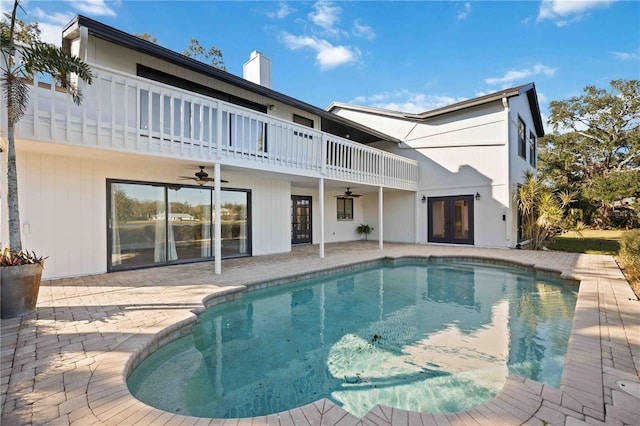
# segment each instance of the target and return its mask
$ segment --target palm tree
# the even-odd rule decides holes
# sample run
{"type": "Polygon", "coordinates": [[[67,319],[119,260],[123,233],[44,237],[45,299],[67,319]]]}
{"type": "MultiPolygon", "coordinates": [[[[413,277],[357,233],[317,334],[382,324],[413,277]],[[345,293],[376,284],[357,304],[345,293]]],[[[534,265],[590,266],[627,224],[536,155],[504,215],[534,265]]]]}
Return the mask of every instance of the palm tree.
{"type": "MultiPolygon", "coordinates": [[[[565,219],[568,206],[574,201],[575,193],[565,192],[555,194],[550,187],[546,186],[542,180],[529,171],[525,175],[525,183],[519,187],[516,196],[517,206],[522,218],[523,236],[528,240],[532,249],[537,250],[542,249],[547,242],[553,239],[553,237],[562,231],[568,230],[572,225],[565,219]]],[[[580,236],[582,225],[579,223],[574,225],[580,236]]]]}
{"type": "Polygon", "coordinates": [[[29,87],[25,81],[37,74],[49,75],[54,82],[72,96],[74,102],[79,105],[82,99],[81,93],[75,81],[70,77],[73,75],[88,84],[92,84],[92,75],[89,66],[78,57],[71,56],[60,48],[41,42],[37,37],[24,43],[16,41],[16,15],[18,8],[22,8],[19,0],[14,0],[14,6],[12,10],[9,29],[1,34],[1,46],[2,58],[0,68],[4,99],[7,109],[8,138],[7,153],[7,196],[9,231],[9,247],[16,252],[22,249],[19,212],[17,175],[15,145],[15,126],[25,113],[29,100],[29,87]]]}

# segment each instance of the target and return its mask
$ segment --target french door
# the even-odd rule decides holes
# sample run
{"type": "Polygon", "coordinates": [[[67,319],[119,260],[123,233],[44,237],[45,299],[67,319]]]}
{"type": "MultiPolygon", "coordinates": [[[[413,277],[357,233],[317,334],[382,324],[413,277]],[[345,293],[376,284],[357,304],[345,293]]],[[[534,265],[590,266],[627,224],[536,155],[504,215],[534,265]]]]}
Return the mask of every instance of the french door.
{"type": "Polygon", "coordinates": [[[436,242],[462,244],[474,244],[474,228],[473,195],[463,195],[459,196],[439,197],[430,197],[428,200],[428,242],[436,242]]]}
{"type": "Polygon", "coordinates": [[[312,212],[311,208],[312,202],[312,197],[308,196],[300,196],[292,195],[291,200],[292,235],[291,242],[293,244],[310,244],[312,241],[312,230],[311,226],[312,222],[312,212]]]}

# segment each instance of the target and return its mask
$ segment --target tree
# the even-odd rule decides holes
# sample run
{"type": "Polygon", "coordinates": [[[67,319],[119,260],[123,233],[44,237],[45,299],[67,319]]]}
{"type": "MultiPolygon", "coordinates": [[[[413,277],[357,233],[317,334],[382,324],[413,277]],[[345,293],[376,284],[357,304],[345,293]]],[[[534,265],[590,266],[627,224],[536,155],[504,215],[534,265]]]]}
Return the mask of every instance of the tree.
{"type": "MultiPolygon", "coordinates": [[[[226,68],[224,64],[223,56],[221,50],[212,45],[207,52],[197,39],[192,38],[188,47],[181,53],[185,56],[203,61],[203,62],[208,61],[213,66],[219,69],[226,71],[226,68]]],[[[157,37],[145,32],[141,34],[135,32],[133,35],[139,38],[143,39],[152,43],[157,44],[157,37]]]]}
{"type": "Polygon", "coordinates": [[[596,175],[605,176],[613,171],[622,171],[625,167],[640,168],[640,80],[615,80],[610,83],[612,88],[611,92],[591,86],[584,87],[585,95],[573,97],[567,100],[550,102],[550,114],[549,122],[556,132],[562,127],[574,133],[572,140],[586,150],[583,164],[588,178],[596,175]]]}
{"type": "Polygon", "coordinates": [[[145,33],[140,34],[136,33],[132,34],[137,37],[150,42],[154,44],[157,44],[157,37],[145,32],[145,33]]]}
{"type": "Polygon", "coordinates": [[[221,50],[212,45],[207,52],[197,39],[192,38],[189,47],[181,53],[186,56],[191,58],[198,59],[204,58],[204,60],[208,60],[211,65],[219,69],[226,71],[222,54],[221,50]]]}
{"type": "Polygon", "coordinates": [[[7,151],[7,197],[9,232],[9,247],[14,251],[20,251],[22,247],[20,228],[16,158],[15,147],[15,126],[23,116],[29,101],[29,87],[25,81],[39,73],[50,76],[54,82],[71,96],[76,104],[80,104],[82,99],[81,92],[71,77],[74,75],[88,84],[93,83],[90,67],[78,57],[71,56],[60,48],[41,42],[39,38],[40,33],[36,23],[26,33],[30,36],[21,40],[21,28],[26,28],[16,16],[21,0],[15,0],[10,18],[8,31],[2,30],[1,48],[2,56],[0,71],[5,104],[7,109],[8,138],[7,151]]]}
{"type": "Polygon", "coordinates": [[[578,199],[582,206],[588,209],[599,209],[600,220],[606,220],[606,213],[612,201],[635,195],[638,191],[639,184],[632,178],[640,168],[640,80],[613,80],[609,91],[591,86],[584,87],[584,95],[572,97],[567,100],[551,102],[549,123],[554,127],[554,133],[540,139],[540,173],[558,189],[579,191],[578,199]],[[618,185],[622,181],[631,183],[628,185],[618,185]],[[612,186],[619,189],[611,191],[612,186]]]}
{"type": "MultiPolygon", "coordinates": [[[[38,22],[28,23],[20,19],[16,18],[14,28],[14,39],[19,42],[25,43],[29,43],[36,40],[39,40],[41,32],[37,23],[38,22]]],[[[0,23],[0,31],[3,40],[11,38],[9,36],[11,29],[11,20],[12,14],[8,12],[5,12],[2,17],[2,21],[0,23]]]]}
{"type": "MultiPolygon", "coordinates": [[[[574,201],[574,193],[567,192],[555,193],[550,187],[546,185],[540,177],[536,177],[528,171],[525,175],[525,183],[519,187],[516,196],[516,203],[522,218],[523,237],[529,241],[532,249],[537,250],[541,249],[559,233],[572,227],[566,218],[570,204],[574,201]]],[[[582,227],[579,223],[576,227],[579,232],[582,227]]]]}

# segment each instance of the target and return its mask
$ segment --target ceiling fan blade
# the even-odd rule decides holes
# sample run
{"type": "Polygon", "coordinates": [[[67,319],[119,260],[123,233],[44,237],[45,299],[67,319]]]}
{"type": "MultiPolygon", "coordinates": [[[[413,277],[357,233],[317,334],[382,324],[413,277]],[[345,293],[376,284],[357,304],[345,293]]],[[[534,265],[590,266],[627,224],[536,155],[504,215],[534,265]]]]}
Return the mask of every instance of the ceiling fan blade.
{"type": "MultiPolygon", "coordinates": [[[[210,182],[214,182],[215,180],[215,179],[211,177],[207,177],[207,178],[202,179],[210,182]]],[[[220,182],[223,183],[228,183],[228,181],[223,179],[221,179],[220,182]]]]}

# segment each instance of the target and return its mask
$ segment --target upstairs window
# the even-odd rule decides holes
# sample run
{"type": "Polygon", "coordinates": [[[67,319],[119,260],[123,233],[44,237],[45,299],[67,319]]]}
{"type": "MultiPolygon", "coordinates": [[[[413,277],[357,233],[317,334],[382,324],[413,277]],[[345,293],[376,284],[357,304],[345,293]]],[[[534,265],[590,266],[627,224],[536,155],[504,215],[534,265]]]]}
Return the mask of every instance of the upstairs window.
{"type": "Polygon", "coordinates": [[[339,197],[337,200],[337,220],[353,220],[353,198],[339,197]]]}
{"type": "Polygon", "coordinates": [[[311,119],[295,114],[293,114],[293,121],[294,123],[303,125],[312,128],[314,128],[314,121],[311,119]]]}
{"type": "Polygon", "coordinates": [[[521,158],[526,159],[526,146],[527,148],[526,139],[526,126],[522,118],[518,117],[518,153],[521,158]]]}
{"type": "Polygon", "coordinates": [[[530,131],[529,138],[529,162],[531,166],[535,168],[536,166],[536,137],[534,133],[530,131]]]}

